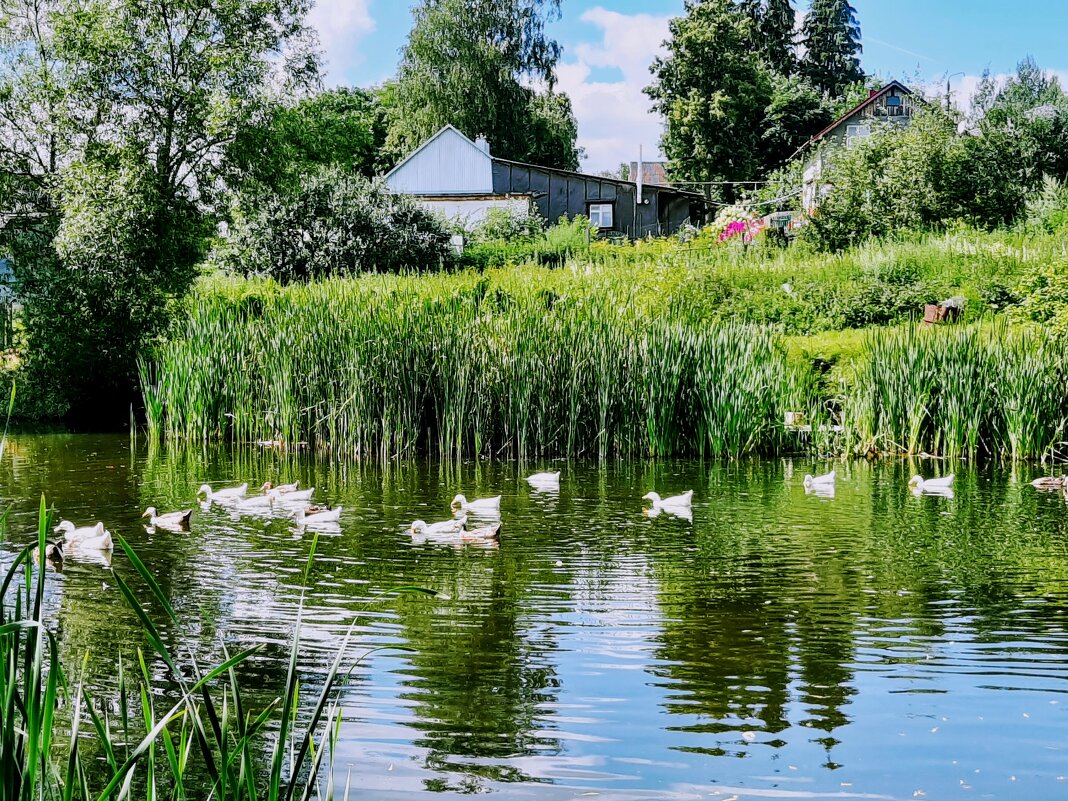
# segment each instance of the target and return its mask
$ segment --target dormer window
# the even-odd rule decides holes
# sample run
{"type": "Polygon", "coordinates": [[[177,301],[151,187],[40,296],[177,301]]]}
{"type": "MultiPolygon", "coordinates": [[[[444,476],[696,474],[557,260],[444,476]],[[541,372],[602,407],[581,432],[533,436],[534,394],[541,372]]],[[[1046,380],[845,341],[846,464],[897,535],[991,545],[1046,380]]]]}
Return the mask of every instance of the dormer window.
{"type": "Polygon", "coordinates": [[[887,116],[903,116],[903,108],[902,99],[900,96],[893,95],[886,97],[886,102],[887,116]]]}

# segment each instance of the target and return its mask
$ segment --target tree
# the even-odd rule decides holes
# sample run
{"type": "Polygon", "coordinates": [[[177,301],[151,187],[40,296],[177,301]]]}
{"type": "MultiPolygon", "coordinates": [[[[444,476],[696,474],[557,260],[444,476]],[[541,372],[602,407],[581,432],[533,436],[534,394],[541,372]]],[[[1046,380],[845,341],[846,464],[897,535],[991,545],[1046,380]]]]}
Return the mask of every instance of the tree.
{"type": "Polygon", "coordinates": [[[978,87],[973,106],[980,115],[976,126],[985,141],[996,144],[1011,155],[1018,181],[1026,191],[1039,191],[1044,177],[1068,179],[1068,98],[1056,77],[1042,70],[1032,58],[1028,57],[1019,63],[1016,72],[999,89],[987,75],[978,87]]]}
{"type": "Polygon", "coordinates": [[[165,307],[189,288],[208,228],[208,219],[230,143],[259,107],[281,64],[305,81],[314,77],[315,61],[295,45],[305,33],[303,18],[310,0],[264,0],[254,3],[202,0],[15,0],[0,6],[0,149],[0,185],[19,187],[6,201],[17,204],[16,223],[3,229],[0,244],[12,258],[23,291],[28,364],[38,385],[55,388],[56,402],[99,424],[102,409],[119,419],[132,395],[132,369],[138,352],[166,318],[165,307]]]}
{"type": "Polygon", "coordinates": [[[403,53],[391,99],[390,148],[397,154],[407,154],[446,124],[452,124],[470,138],[485,134],[494,155],[513,160],[535,162],[544,166],[573,169],[578,167],[578,153],[575,147],[573,117],[567,97],[552,93],[560,47],[546,32],[546,23],[559,9],[559,0],[424,0],[414,9],[414,24],[403,53]],[[539,94],[532,86],[545,86],[547,94],[539,94]]]}
{"type": "Polygon", "coordinates": [[[407,197],[390,193],[382,183],[364,178],[333,165],[314,170],[297,177],[297,186],[285,194],[265,193],[239,210],[227,241],[222,243],[215,258],[234,272],[269,275],[283,282],[300,281],[372,271],[392,272],[436,269],[450,259],[450,236],[441,222],[407,197]]]}
{"type": "Polygon", "coordinates": [[[801,37],[805,52],[800,64],[800,74],[832,97],[839,97],[848,85],[861,81],[865,77],[859,61],[859,54],[862,50],[861,41],[861,30],[856,11],[848,0],[813,0],[804,22],[801,37]]]}
{"type": "Polygon", "coordinates": [[[770,168],[780,167],[806,142],[836,119],[834,108],[825,95],[803,79],[775,74],[772,80],[772,97],[765,111],[762,138],[765,164],[770,168]]]}
{"type": "Polygon", "coordinates": [[[787,77],[791,76],[797,71],[797,61],[795,51],[795,39],[796,13],[791,0],[767,0],[757,24],[757,39],[761,54],[771,69],[787,77]]]}
{"type": "MultiPolygon", "coordinates": [[[[752,22],[728,0],[686,0],[685,15],[671,20],[666,56],[656,59],[651,68],[655,80],[645,91],[653,100],[653,107],[665,118],[665,131],[661,143],[673,176],[681,181],[700,182],[753,180],[762,173],[763,159],[761,135],[764,116],[772,97],[771,80],[765,67],[749,46],[752,22]]],[[[733,196],[729,190],[722,193],[729,199],[733,196]]]]}
{"type": "Polygon", "coordinates": [[[275,192],[286,191],[300,175],[321,166],[334,165],[366,177],[372,177],[387,168],[381,156],[387,133],[386,112],[374,91],[341,88],[318,93],[294,103],[273,102],[264,107],[253,121],[238,132],[228,150],[227,164],[228,182],[237,189],[255,183],[275,192]]]}
{"type": "Polygon", "coordinates": [[[56,399],[59,412],[71,407],[82,420],[119,420],[135,390],[136,357],[146,343],[166,326],[169,300],[184,293],[194,277],[208,231],[205,219],[187,197],[165,197],[145,153],[111,151],[67,166],[62,172],[55,195],[59,206],[52,238],[41,242],[36,253],[16,248],[16,266],[25,266],[19,256],[35,258],[30,269],[19,270],[25,327],[29,336],[27,360],[34,393],[56,399]]]}

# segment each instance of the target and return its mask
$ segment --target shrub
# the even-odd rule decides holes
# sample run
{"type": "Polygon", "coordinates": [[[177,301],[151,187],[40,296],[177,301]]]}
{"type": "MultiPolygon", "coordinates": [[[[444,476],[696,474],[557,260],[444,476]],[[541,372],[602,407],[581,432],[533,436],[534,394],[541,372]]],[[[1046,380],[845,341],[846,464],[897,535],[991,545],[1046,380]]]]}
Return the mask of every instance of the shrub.
{"type": "Polygon", "coordinates": [[[1010,309],[1010,316],[1015,320],[1039,323],[1058,333],[1068,333],[1068,258],[1034,266],[1026,272],[1015,289],[1020,298],[1019,303],[1010,309]]]}
{"type": "Polygon", "coordinates": [[[451,262],[450,236],[444,225],[433,215],[416,205],[410,198],[389,193],[384,184],[331,167],[306,174],[293,191],[282,195],[249,194],[239,200],[231,233],[219,246],[214,259],[234,272],[270,276],[284,283],[367,272],[394,272],[438,269],[451,262]]]}
{"type": "Polygon", "coordinates": [[[1029,198],[1026,204],[1026,222],[1028,227],[1052,233],[1068,229],[1068,184],[1046,175],[1042,187],[1029,198]]]}
{"type": "Polygon", "coordinates": [[[468,241],[475,243],[532,241],[542,235],[545,229],[545,221],[535,209],[529,209],[524,213],[502,208],[489,210],[485,218],[475,225],[468,234],[468,241]]]}

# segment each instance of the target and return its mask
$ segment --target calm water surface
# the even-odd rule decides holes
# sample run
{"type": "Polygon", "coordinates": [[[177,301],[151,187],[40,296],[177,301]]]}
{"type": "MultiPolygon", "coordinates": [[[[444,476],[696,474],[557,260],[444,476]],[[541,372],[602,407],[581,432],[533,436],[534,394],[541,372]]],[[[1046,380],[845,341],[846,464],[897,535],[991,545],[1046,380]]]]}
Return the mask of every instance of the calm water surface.
{"type": "MultiPolygon", "coordinates": [[[[351,658],[383,644],[414,649],[375,652],[361,662],[345,692],[346,721],[336,770],[342,783],[351,770],[354,798],[389,799],[486,792],[505,798],[695,799],[700,798],[1059,799],[1068,797],[1068,509],[1061,495],[1038,493],[1027,484],[1037,473],[960,467],[955,498],[913,497],[904,486],[910,473],[949,470],[935,463],[841,464],[835,498],[805,495],[800,477],[827,467],[802,460],[726,464],[668,463],[611,466],[546,464],[445,467],[420,462],[382,469],[254,450],[150,454],[121,437],[15,436],[0,467],[0,494],[13,510],[4,559],[32,540],[40,494],[78,525],[100,520],[131,540],[171,598],[184,627],[165,633],[176,650],[210,660],[256,643],[264,648],[244,672],[262,705],[282,688],[311,535],[282,519],[236,516],[217,506],[196,516],[190,533],[147,532],[138,519],[145,506],[187,506],[201,482],[299,481],[321,489],[318,499],[346,507],[338,531],[319,540],[319,556],[309,577],[301,668],[308,695],[321,679],[344,629],[375,590],[412,583],[447,593],[448,601],[406,597],[363,614],[351,658]],[[456,491],[474,497],[503,493],[503,540],[498,550],[415,545],[405,529],[413,519],[443,519],[456,491]],[[663,495],[694,488],[693,521],[642,515],[641,495],[654,487],[663,495]],[[520,476],[546,467],[565,471],[559,493],[534,493],[520,476]]],[[[72,562],[52,577],[48,603],[69,666],[91,651],[88,680],[104,701],[115,696],[117,661],[148,645],[102,564],[72,562]]],[[[132,580],[132,568],[118,555],[114,567],[132,580]]]]}

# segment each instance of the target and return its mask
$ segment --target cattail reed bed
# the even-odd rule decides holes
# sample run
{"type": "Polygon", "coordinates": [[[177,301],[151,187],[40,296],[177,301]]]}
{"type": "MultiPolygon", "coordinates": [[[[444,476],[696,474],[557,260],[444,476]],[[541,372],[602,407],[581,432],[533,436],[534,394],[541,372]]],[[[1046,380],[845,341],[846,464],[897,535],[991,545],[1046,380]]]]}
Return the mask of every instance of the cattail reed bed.
{"type": "Polygon", "coordinates": [[[955,458],[1062,459],[1068,412],[1065,357],[1060,339],[1036,329],[997,322],[923,330],[912,324],[872,330],[845,381],[828,385],[802,360],[789,356],[773,328],[717,318],[681,303],[679,292],[664,297],[607,270],[570,268],[555,272],[518,268],[489,276],[472,273],[404,278],[368,277],[284,288],[265,281],[216,281],[195,294],[173,332],[141,366],[148,429],[157,440],[305,443],[325,451],[373,459],[404,458],[422,454],[447,458],[568,456],[604,459],[655,456],[729,457],[790,452],[805,446],[823,455],[933,454],[955,458]],[[783,426],[785,412],[802,412],[812,431],[803,438],[783,426]]]}
{"type": "Polygon", "coordinates": [[[925,452],[952,458],[993,458],[1016,461],[1036,459],[1063,461],[1065,427],[1068,422],[1068,368],[1062,339],[1033,328],[1012,328],[1001,322],[965,327],[927,330],[913,326],[882,331],[869,337],[867,353],[844,400],[843,421],[850,450],[857,454],[925,452]]]}
{"type": "Polygon", "coordinates": [[[655,315],[634,300],[635,288],[620,283],[596,296],[561,295],[519,284],[506,291],[473,278],[434,277],[419,279],[333,281],[283,289],[260,281],[203,292],[194,298],[173,336],[141,367],[149,430],[154,437],[190,441],[225,439],[240,442],[277,439],[363,457],[387,459],[425,453],[449,458],[495,456],[523,458],[552,455],[611,457],[683,455],[731,456],[779,450],[786,442],[781,424],[784,411],[804,403],[806,383],[769,329],[737,323],[706,325],[688,318],[655,315]]]}

